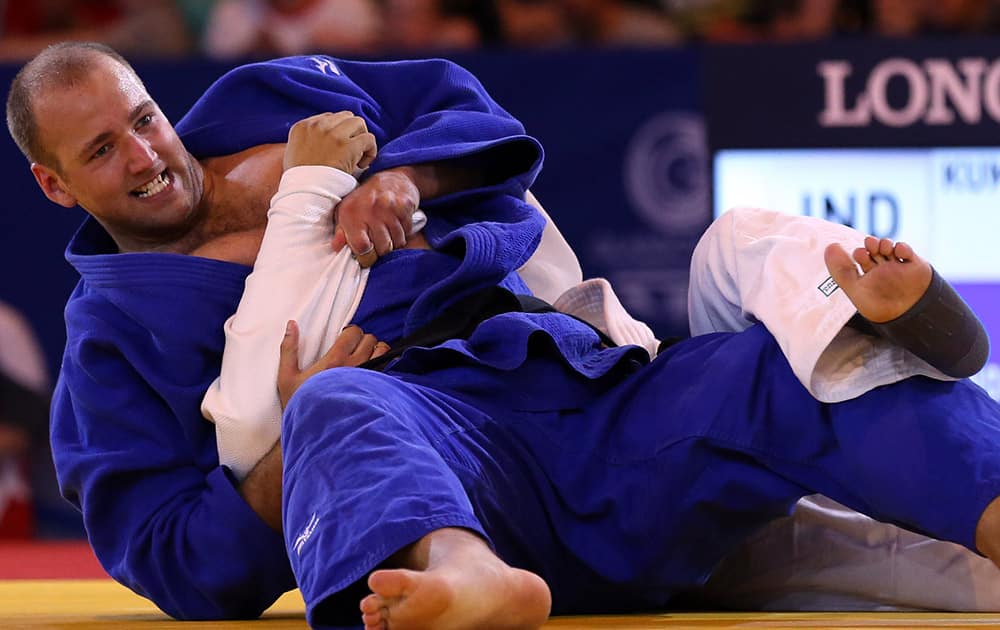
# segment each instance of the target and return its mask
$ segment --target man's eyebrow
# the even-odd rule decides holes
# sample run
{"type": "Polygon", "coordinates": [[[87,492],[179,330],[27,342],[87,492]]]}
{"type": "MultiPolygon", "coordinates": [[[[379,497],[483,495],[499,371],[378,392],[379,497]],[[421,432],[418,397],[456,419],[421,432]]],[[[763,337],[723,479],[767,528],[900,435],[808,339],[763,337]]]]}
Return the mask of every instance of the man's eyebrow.
{"type": "MultiPolygon", "coordinates": [[[[91,153],[106,142],[112,135],[110,131],[105,131],[96,136],[84,145],[79,154],[82,159],[86,159],[91,153]]],[[[131,109],[127,117],[131,121],[137,118],[142,111],[147,108],[153,103],[152,99],[147,99],[131,109]]]]}

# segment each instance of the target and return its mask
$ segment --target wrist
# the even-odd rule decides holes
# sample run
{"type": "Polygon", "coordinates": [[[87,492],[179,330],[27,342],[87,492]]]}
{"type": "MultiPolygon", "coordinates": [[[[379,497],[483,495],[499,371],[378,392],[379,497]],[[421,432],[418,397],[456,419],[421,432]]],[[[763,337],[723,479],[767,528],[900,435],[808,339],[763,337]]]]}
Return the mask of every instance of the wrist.
{"type": "Polygon", "coordinates": [[[438,195],[438,189],[436,180],[433,174],[433,167],[426,165],[404,165],[388,169],[384,172],[405,178],[409,183],[418,193],[419,199],[428,199],[438,195]]]}
{"type": "Polygon", "coordinates": [[[396,172],[405,177],[414,185],[419,194],[421,200],[426,201],[458,192],[473,189],[485,185],[486,181],[483,173],[477,168],[470,166],[463,166],[454,160],[450,161],[432,162],[395,167],[385,172],[396,172]]]}
{"type": "Polygon", "coordinates": [[[310,193],[331,199],[337,202],[357,187],[357,180],[351,175],[337,168],[321,165],[301,165],[291,167],[285,170],[281,177],[278,189],[273,199],[272,204],[283,197],[298,193],[310,193]]]}

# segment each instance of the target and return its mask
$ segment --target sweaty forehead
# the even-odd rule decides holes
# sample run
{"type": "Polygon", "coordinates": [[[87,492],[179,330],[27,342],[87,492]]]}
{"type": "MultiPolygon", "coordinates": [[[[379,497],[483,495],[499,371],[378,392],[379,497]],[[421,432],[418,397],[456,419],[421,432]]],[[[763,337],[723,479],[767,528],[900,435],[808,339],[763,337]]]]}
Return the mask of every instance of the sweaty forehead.
{"type": "Polygon", "coordinates": [[[149,96],[144,86],[130,70],[117,63],[113,63],[113,67],[111,71],[117,83],[119,89],[128,100],[134,104],[147,100],[149,96]]]}
{"type": "Polygon", "coordinates": [[[86,106],[99,101],[105,101],[105,106],[115,100],[135,104],[148,99],[148,94],[140,81],[130,70],[110,58],[99,57],[84,72],[76,72],[70,75],[55,75],[47,77],[35,98],[36,109],[51,108],[60,109],[80,105],[86,106]]]}
{"type": "Polygon", "coordinates": [[[141,82],[130,69],[122,65],[115,60],[107,57],[100,57],[94,64],[88,73],[81,77],[80,83],[100,83],[106,87],[116,89],[129,100],[138,102],[147,99],[148,95],[141,82]]]}
{"type": "Polygon", "coordinates": [[[98,62],[84,74],[61,82],[49,81],[45,87],[36,94],[34,109],[42,142],[58,157],[68,157],[64,151],[80,151],[87,142],[97,135],[106,132],[123,123],[136,107],[149,100],[149,96],[139,80],[126,68],[110,60],[98,62]]]}

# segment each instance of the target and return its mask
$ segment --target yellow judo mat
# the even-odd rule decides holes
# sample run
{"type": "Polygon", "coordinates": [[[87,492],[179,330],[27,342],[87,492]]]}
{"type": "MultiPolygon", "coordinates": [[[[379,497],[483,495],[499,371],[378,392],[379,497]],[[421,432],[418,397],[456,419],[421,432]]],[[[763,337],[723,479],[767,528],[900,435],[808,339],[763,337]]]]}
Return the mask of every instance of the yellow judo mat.
{"type": "MultiPolygon", "coordinates": [[[[264,630],[306,630],[303,602],[297,592],[285,594],[259,621],[209,622],[180,622],[171,620],[147,601],[108,579],[83,580],[0,580],[0,630],[32,629],[69,630],[195,630],[199,628],[248,628],[264,630]]],[[[611,630],[646,630],[650,629],[825,628],[877,629],[888,628],[1000,628],[1000,614],[920,613],[672,613],[656,615],[562,617],[553,618],[544,628],[597,628],[611,630]]]]}

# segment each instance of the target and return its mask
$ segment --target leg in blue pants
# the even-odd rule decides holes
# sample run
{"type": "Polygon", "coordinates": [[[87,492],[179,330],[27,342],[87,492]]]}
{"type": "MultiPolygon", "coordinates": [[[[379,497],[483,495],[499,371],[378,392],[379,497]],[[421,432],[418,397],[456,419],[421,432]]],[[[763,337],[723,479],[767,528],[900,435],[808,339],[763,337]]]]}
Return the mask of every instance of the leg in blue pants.
{"type": "Polygon", "coordinates": [[[343,368],[310,380],[293,400],[285,419],[285,523],[289,554],[310,607],[370,572],[393,552],[439,527],[465,527],[486,537],[504,560],[540,573],[552,588],[556,612],[576,612],[666,605],[676,590],[702,582],[727,550],[770,519],[786,513],[800,496],[817,491],[874,516],[972,547],[976,524],[986,504],[1000,493],[1000,409],[975,385],[913,379],[834,406],[818,403],[799,385],[767,332],[757,326],[742,333],[705,336],[685,342],[617,384],[586,381],[552,357],[533,357],[517,370],[501,371],[485,366],[437,366],[432,373],[387,375],[343,368]]]}

